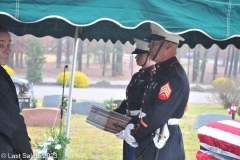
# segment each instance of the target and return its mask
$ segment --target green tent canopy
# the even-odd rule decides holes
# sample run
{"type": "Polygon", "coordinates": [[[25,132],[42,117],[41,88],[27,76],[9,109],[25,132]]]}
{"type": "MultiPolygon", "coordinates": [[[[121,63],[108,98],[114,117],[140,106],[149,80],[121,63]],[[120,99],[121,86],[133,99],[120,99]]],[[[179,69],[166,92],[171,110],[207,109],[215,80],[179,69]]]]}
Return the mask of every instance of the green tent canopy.
{"type": "Polygon", "coordinates": [[[137,38],[141,39],[149,35],[151,31],[149,25],[150,21],[156,23],[168,31],[173,33],[177,33],[183,36],[186,40],[179,45],[188,44],[192,49],[197,44],[202,44],[205,48],[209,48],[213,44],[217,44],[221,49],[226,48],[227,44],[232,44],[240,48],[239,38],[240,36],[240,1],[238,0],[160,0],[107,0],[103,1],[99,0],[90,1],[86,0],[80,0],[76,1],[72,0],[20,0],[2,0],[0,3],[0,22],[8,27],[10,31],[17,35],[31,34],[40,37],[48,35],[58,38],[66,36],[74,37],[74,33],[75,27],[80,27],[78,37],[82,39],[96,40],[103,39],[104,41],[111,40],[114,44],[118,39],[123,43],[130,41],[133,45],[134,41],[133,38],[137,38]]]}
{"type": "MultiPolygon", "coordinates": [[[[155,23],[169,32],[179,34],[186,39],[180,43],[179,48],[184,44],[188,44],[192,48],[201,43],[206,48],[210,48],[214,43],[224,50],[230,43],[240,48],[240,0],[103,0],[13,0],[0,0],[0,23],[8,27],[9,31],[19,36],[30,34],[38,37],[51,36],[58,38],[69,36],[75,38],[72,66],[71,80],[69,90],[69,99],[72,99],[72,92],[74,81],[74,70],[76,67],[76,57],[79,38],[81,39],[98,40],[103,39],[105,42],[111,40],[114,44],[118,39],[123,43],[128,41],[133,44],[135,38],[143,39],[149,36],[151,32],[150,23],[155,23]]],[[[69,137],[70,118],[72,105],[72,101],[69,101],[66,129],[66,136],[69,137]]]]}

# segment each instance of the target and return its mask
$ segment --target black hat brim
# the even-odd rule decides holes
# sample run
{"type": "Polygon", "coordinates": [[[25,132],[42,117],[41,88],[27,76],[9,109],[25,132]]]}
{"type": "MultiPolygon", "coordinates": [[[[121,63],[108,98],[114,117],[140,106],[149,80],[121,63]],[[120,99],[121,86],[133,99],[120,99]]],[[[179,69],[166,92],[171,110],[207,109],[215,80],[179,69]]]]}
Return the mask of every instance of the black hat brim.
{"type": "Polygon", "coordinates": [[[145,54],[150,52],[148,51],[139,49],[135,49],[131,54],[145,54]]]}

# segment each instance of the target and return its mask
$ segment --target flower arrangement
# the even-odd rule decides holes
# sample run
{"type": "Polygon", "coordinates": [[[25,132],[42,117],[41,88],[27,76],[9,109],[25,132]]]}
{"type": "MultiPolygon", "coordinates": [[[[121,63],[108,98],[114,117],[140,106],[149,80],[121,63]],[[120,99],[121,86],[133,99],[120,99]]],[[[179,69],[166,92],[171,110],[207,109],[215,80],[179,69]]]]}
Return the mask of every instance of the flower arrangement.
{"type": "Polygon", "coordinates": [[[45,138],[44,142],[42,144],[38,144],[36,141],[34,146],[36,149],[37,154],[36,152],[35,160],[64,160],[68,158],[64,155],[64,154],[67,144],[71,143],[70,142],[70,138],[66,138],[65,136],[65,132],[63,131],[62,120],[60,120],[59,132],[58,130],[58,133],[54,127],[50,127],[50,132],[47,132],[45,138]]]}
{"type": "Polygon", "coordinates": [[[77,102],[78,101],[78,97],[74,96],[72,98],[72,102],[77,102]]]}
{"type": "Polygon", "coordinates": [[[112,98],[108,99],[110,100],[104,100],[104,104],[105,104],[107,109],[113,110],[117,109],[117,105],[118,104],[114,103],[114,99],[112,98]]]}
{"type": "Polygon", "coordinates": [[[36,108],[36,107],[38,100],[36,97],[37,96],[32,95],[31,97],[30,104],[31,108],[36,108]]]}

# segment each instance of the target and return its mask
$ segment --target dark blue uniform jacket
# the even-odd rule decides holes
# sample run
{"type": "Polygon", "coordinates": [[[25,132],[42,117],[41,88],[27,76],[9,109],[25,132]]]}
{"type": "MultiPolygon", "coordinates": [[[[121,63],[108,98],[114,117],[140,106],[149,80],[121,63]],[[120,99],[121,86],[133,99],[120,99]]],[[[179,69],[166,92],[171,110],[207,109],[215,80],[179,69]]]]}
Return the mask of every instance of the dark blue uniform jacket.
{"type": "Polygon", "coordinates": [[[150,67],[144,69],[140,69],[139,72],[138,72],[133,75],[131,80],[126,90],[126,98],[121,104],[115,111],[117,112],[125,115],[126,113],[126,109],[131,110],[139,110],[142,104],[142,100],[144,92],[144,88],[148,82],[150,78],[151,71],[154,70],[154,66],[150,66],[150,67]]]}
{"type": "Polygon", "coordinates": [[[146,87],[145,90],[141,108],[144,113],[146,113],[146,116],[138,120],[138,123],[132,133],[134,137],[139,144],[136,151],[136,159],[142,159],[147,160],[151,159],[164,160],[184,160],[185,156],[182,135],[179,125],[168,125],[170,136],[165,146],[161,149],[157,149],[154,144],[153,140],[152,140],[155,134],[153,134],[156,130],[162,126],[167,123],[170,118],[182,118],[186,106],[188,101],[189,95],[189,83],[185,72],[182,66],[178,61],[176,57],[170,59],[161,63],[155,65],[156,69],[151,77],[150,82],[146,87]]]}

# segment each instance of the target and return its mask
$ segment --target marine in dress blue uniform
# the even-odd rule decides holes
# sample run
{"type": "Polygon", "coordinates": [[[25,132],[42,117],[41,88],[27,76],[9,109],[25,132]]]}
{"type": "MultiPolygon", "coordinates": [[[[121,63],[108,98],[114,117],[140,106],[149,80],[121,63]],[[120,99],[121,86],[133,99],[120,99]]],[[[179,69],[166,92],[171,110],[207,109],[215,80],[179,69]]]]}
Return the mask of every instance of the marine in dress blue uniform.
{"type": "MultiPolygon", "coordinates": [[[[116,112],[129,116],[133,119],[137,120],[137,116],[140,111],[140,108],[142,104],[142,100],[144,92],[144,88],[148,82],[150,78],[150,75],[154,69],[154,63],[149,56],[148,47],[148,43],[144,41],[136,39],[135,41],[136,43],[136,48],[134,52],[131,53],[133,54],[137,54],[136,57],[137,64],[142,66],[142,68],[138,72],[133,75],[131,80],[127,87],[126,92],[126,98],[121,104],[115,111],[116,112]],[[143,56],[144,53],[145,55],[144,57],[140,57],[138,56],[143,56]]],[[[134,159],[135,151],[135,147],[131,147],[129,144],[124,141],[123,146],[123,160],[132,160],[134,159]]]]}
{"type": "Polygon", "coordinates": [[[183,38],[175,34],[169,34],[156,25],[152,24],[152,32],[151,37],[149,37],[150,42],[149,45],[150,52],[153,56],[153,59],[156,63],[156,69],[151,77],[150,82],[145,89],[141,107],[142,111],[139,116],[138,123],[135,125],[129,123],[124,132],[131,134],[125,134],[125,138],[126,142],[133,146],[137,146],[135,154],[135,159],[140,160],[185,160],[185,155],[182,134],[177,121],[184,115],[184,110],[187,104],[189,96],[189,83],[185,71],[177,59],[176,54],[177,46],[180,40],[184,40],[183,38]]]}

